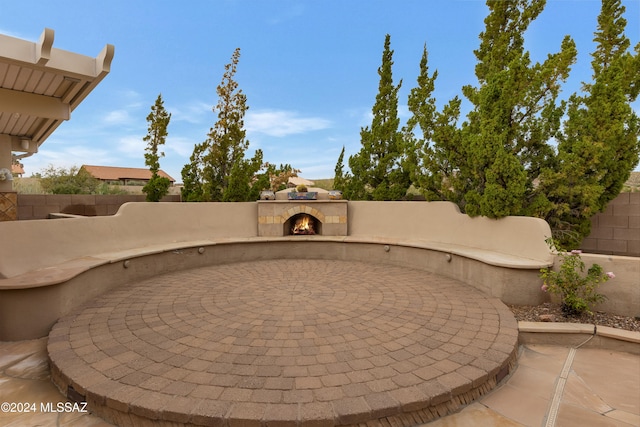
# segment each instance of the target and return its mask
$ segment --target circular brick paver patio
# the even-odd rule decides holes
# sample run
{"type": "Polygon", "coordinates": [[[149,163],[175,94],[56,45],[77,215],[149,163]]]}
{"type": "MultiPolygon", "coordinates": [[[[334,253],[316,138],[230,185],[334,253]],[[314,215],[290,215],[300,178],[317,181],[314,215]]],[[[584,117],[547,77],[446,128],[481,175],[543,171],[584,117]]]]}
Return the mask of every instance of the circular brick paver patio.
{"type": "Polygon", "coordinates": [[[119,425],[164,424],[217,425],[319,426],[344,425],[379,420],[380,425],[411,425],[445,414],[492,388],[513,363],[517,344],[517,324],[506,305],[454,280],[412,269],[355,262],[316,260],[280,260],[228,264],[172,273],[124,286],[99,298],[73,314],[60,320],[50,332],[48,347],[53,380],[64,393],[88,400],[91,411],[119,425]]]}

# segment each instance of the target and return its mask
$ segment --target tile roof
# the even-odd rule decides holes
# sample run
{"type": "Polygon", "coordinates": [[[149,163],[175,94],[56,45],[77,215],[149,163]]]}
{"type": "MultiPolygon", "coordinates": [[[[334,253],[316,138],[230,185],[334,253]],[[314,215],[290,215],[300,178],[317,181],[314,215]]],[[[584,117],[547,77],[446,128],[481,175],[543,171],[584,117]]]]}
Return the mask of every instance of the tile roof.
{"type": "Polygon", "coordinates": [[[23,165],[12,164],[11,167],[11,172],[14,174],[24,174],[25,172],[23,167],[21,166],[23,165]]]}
{"type": "MultiPolygon", "coordinates": [[[[115,167],[107,166],[83,165],[80,169],[84,169],[97,179],[104,180],[123,180],[127,179],[142,180],[149,180],[151,177],[151,173],[149,169],[141,168],[115,167]]],[[[168,178],[171,182],[175,182],[175,180],[165,172],[159,169],[158,174],[161,176],[168,178]]]]}

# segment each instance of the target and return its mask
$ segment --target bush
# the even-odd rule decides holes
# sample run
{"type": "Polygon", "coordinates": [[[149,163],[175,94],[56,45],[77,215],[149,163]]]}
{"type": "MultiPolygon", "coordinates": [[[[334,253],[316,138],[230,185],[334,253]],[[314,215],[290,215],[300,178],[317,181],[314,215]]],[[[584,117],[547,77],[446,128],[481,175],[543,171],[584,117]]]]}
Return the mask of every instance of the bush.
{"type": "Polygon", "coordinates": [[[554,271],[548,267],[541,270],[541,276],[543,280],[542,291],[559,295],[562,301],[562,310],[567,315],[578,316],[584,313],[591,313],[592,306],[605,300],[605,296],[597,292],[598,286],[616,276],[611,272],[604,272],[600,265],[594,263],[584,275],[585,265],[582,259],[580,250],[574,250],[567,252],[558,247],[558,243],[549,238],[548,242],[552,248],[558,249],[561,265],[559,271],[554,271]]]}

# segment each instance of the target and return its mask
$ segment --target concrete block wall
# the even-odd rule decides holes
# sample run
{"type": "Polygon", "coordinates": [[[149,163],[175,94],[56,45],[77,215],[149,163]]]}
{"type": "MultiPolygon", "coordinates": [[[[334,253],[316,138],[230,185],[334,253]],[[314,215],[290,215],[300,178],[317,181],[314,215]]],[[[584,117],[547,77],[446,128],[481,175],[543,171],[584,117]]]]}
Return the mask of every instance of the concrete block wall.
{"type": "Polygon", "coordinates": [[[615,199],[611,201],[605,211],[596,215],[592,219],[592,225],[591,234],[583,240],[581,247],[583,251],[591,253],[630,256],[640,256],[640,192],[627,193],[622,193],[615,199]]]}
{"type": "MultiPolygon", "coordinates": [[[[47,219],[51,213],[62,213],[89,216],[101,216],[112,215],[116,213],[122,204],[129,202],[145,202],[145,195],[139,195],[61,195],[25,194],[18,194],[17,202],[18,208],[18,220],[47,219]]],[[[162,199],[162,201],[169,202],[180,202],[180,195],[169,195],[162,199]]]]}

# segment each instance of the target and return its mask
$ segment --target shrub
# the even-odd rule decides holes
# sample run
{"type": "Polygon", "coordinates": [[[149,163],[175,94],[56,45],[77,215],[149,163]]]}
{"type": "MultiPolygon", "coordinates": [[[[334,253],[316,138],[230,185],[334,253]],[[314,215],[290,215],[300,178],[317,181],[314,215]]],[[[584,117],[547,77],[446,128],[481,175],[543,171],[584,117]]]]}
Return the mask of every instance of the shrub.
{"type": "Polygon", "coordinates": [[[543,280],[542,291],[560,295],[563,312],[567,315],[578,316],[584,313],[591,313],[592,306],[605,300],[605,296],[597,292],[598,286],[616,276],[611,272],[604,272],[600,265],[594,263],[584,274],[585,266],[580,250],[573,250],[569,252],[562,250],[555,241],[550,238],[547,242],[558,251],[561,265],[558,272],[548,268],[541,269],[541,276],[543,280]]]}

